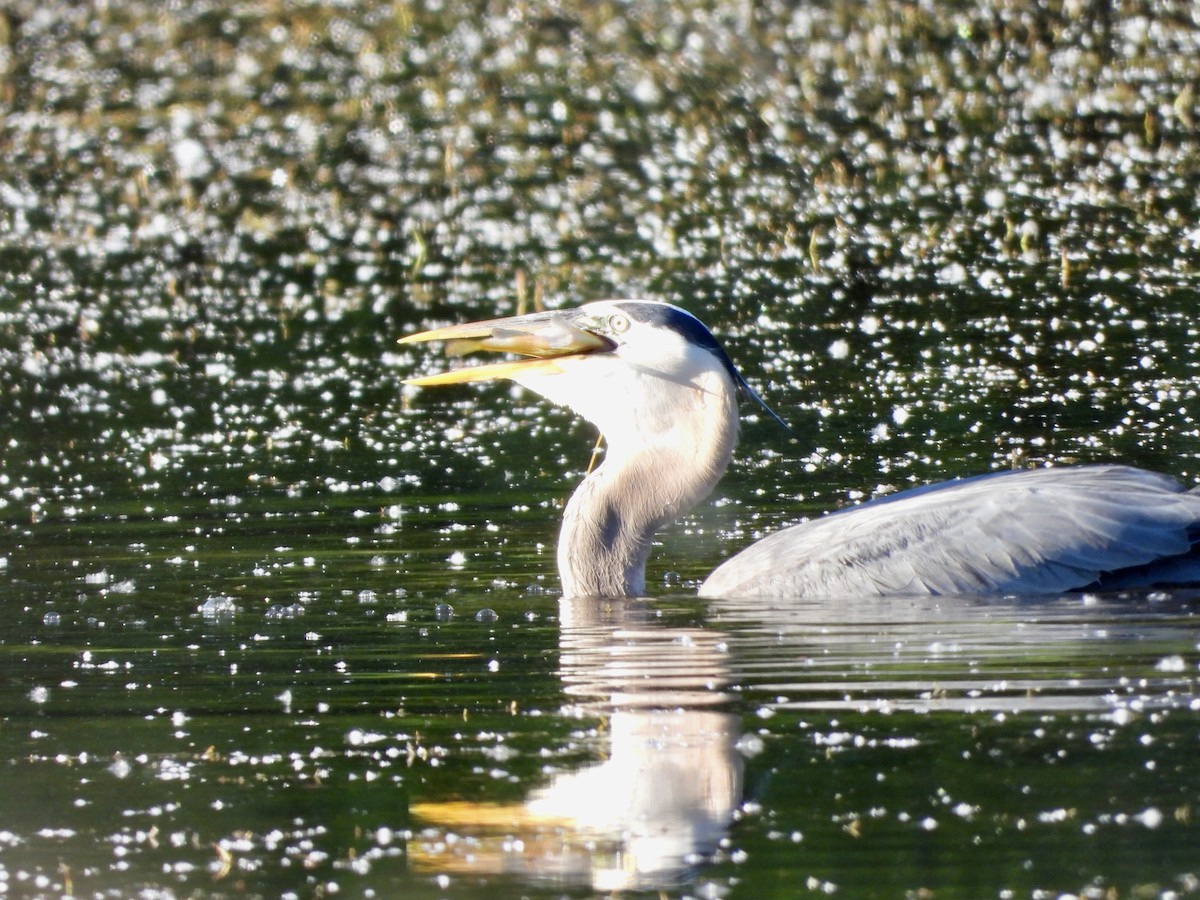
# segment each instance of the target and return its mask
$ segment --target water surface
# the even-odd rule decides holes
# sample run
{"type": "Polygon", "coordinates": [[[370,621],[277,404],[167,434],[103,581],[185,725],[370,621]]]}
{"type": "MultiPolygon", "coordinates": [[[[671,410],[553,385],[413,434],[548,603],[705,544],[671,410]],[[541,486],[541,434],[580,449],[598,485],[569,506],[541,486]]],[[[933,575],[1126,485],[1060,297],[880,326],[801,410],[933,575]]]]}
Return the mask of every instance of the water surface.
{"type": "Polygon", "coordinates": [[[639,890],[677,896],[1176,896],[1200,893],[1197,832],[1200,650],[1195,594],[726,603],[695,600],[694,586],[719,560],[782,524],[916,483],[1019,465],[1124,460],[1197,482],[1200,151],[1195,131],[1200,32],[1192,5],[769,3],[475,4],[73,4],[13,1],[0,21],[0,363],[0,893],[12,896],[580,896],[639,890]],[[650,598],[635,604],[561,603],[552,561],[558,515],[595,442],[588,427],[505,385],[417,392],[399,381],[444,364],[429,348],[399,349],[400,334],[448,322],[630,294],[678,302],[709,323],[752,383],[801,435],[796,441],[748,409],[738,458],[712,498],[664,534],[649,571],[650,598]]]}

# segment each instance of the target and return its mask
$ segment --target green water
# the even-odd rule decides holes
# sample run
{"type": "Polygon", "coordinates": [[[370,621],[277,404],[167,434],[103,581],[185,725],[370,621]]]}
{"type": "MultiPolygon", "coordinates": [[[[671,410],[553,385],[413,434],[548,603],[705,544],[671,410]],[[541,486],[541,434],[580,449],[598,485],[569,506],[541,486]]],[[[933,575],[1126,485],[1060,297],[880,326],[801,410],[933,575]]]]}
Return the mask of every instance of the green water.
{"type": "Polygon", "coordinates": [[[643,891],[682,897],[1162,897],[1200,894],[1200,668],[1195,593],[995,600],[701,603],[693,587],[718,561],[777,526],[895,488],[1027,462],[1124,461],[1200,480],[1198,22],[1191,4],[554,3],[9,3],[0,9],[0,820],[0,897],[584,896],[643,891]],[[796,441],[748,409],[737,460],[711,499],[663,534],[649,571],[651,600],[627,605],[560,603],[553,563],[558,514],[595,441],[588,427],[504,385],[417,391],[399,382],[445,364],[432,350],[397,348],[395,338],[423,327],[612,295],[676,301],[706,320],[750,381],[801,435],[796,441]]]}

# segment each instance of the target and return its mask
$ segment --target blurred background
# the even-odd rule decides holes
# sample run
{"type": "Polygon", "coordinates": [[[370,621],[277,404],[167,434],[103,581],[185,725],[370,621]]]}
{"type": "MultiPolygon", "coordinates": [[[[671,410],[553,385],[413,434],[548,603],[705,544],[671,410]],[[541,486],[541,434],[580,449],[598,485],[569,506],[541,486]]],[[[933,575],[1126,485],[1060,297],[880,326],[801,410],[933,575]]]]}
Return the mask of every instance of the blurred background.
{"type": "MultiPolygon", "coordinates": [[[[704,815],[705,848],[679,841],[645,852],[671,871],[621,880],[622,856],[555,869],[568,884],[714,897],[845,891],[856,896],[1124,896],[1196,891],[1196,649],[1190,601],[1142,598],[1125,606],[865,609],[829,631],[844,609],[714,610],[690,598],[694,581],[755,536],[801,517],[914,484],[1015,465],[1117,459],[1200,480],[1200,6],[1188,0],[614,2],[5,0],[0,6],[0,709],[0,894],[325,896],[340,887],[364,896],[533,891],[536,875],[495,882],[444,856],[455,828],[489,816],[438,802],[517,803],[557,774],[608,758],[611,699],[660,669],[717,672],[681,685],[723,707],[693,718],[721,796],[704,815]],[[503,385],[416,392],[400,380],[444,366],[436,351],[396,347],[397,337],[424,327],[614,296],[644,296],[684,305],[709,325],[752,384],[801,436],[796,441],[748,408],[741,450],[714,498],[669,531],[649,570],[657,610],[616,617],[637,664],[578,708],[564,684],[622,658],[608,619],[598,633],[560,623],[553,553],[560,504],[589,460],[594,434],[567,414],[503,385]],[[702,664],[663,656],[660,645],[705,648],[702,664]]],[[[619,728],[634,743],[673,727],[651,717],[619,728]]]]}
{"type": "MultiPolygon", "coordinates": [[[[988,469],[1017,448],[1034,456],[1130,457],[1195,478],[1196,268],[1200,245],[1196,111],[1200,26],[1193,3],[551,3],[41,3],[9,0],[0,19],[0,391],[8,410],[2,471],[9,516],[19,519],[90,498],[242,490],[247,480],[315,491],[396,477],[395,448],[421,435],[397,433],[398,377],[425,363],[393,347],[396,336],[424,324],[640,294],[682,304],[711,325],[752,381],[807,438],[787,454],[835,459],[826,477],[860,486],[988,469]]],[[[482,409],[468,429],[474,441],[496,420],[482,409]]]]}

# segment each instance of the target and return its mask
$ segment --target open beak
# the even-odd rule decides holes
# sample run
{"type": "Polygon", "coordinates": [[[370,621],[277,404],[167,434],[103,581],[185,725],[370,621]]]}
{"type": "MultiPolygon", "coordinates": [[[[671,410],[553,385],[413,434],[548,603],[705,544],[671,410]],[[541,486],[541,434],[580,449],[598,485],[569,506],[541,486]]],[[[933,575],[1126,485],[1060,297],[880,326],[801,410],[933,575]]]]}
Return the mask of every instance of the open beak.
{"type": "Polygon", "coordinates": [[[402,337],[400,343],[447,341],[446,355],[459,356],[482,350],[518,354],[522,359],[462,368],[427,376],[405,379],[405,383],[420,386],[432,386],[494,380],[533,372],[551,374],[562,371],[556,362],[566,357],[611,351],[616,345],[611,340],[587,328],[588,318],[579,309],[530,314],[443,327],[402,337]]]}

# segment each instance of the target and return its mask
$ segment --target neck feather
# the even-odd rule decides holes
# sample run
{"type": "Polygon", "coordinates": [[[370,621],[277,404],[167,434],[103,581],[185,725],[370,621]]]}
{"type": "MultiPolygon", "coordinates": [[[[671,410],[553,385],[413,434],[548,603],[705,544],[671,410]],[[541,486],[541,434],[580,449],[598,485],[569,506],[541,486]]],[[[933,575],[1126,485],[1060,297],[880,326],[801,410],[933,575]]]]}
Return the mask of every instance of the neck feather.
{"type": "Polygon", "coordinates": [[[677,385],[674,389],[685,393],[684,402],[674,406],[687,412],[651,430],[623,436],[605,435],[610,440],[605,462],[584,480],[567,503],[558,548],[558,562],[564,597],[600,596],[613,597],[641,596],[645,594],[645,571],[655,533],[708,495],[729,464],[736,441],[738,420],[734,387],[723,374],[702,387],[677,385]]]}

